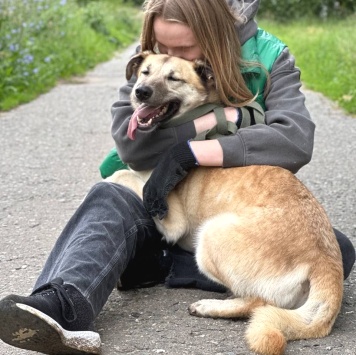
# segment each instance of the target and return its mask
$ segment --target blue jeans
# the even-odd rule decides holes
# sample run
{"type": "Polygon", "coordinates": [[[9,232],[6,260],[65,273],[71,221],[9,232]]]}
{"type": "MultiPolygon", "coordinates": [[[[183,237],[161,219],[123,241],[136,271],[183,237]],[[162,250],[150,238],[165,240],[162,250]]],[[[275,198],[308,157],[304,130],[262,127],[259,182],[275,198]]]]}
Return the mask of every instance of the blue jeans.
{"type": "MultiPolygon", "coordinates": [[[[35,285],[34,289],[60,276],[65,283],[75,286],[88,300],[92,306],[95,316],[99,313],[130,262],[136,259],[146,258],[149,252],[153,257],[162,251],[162,237],[157,230],[152,219],[147,213],[139,197],[129,189],[112,183],[100,182],[93,187],[70,220],[59,237],[35,285]]],[[[136,264],[141,262],[136,260],[136,264]]]]}

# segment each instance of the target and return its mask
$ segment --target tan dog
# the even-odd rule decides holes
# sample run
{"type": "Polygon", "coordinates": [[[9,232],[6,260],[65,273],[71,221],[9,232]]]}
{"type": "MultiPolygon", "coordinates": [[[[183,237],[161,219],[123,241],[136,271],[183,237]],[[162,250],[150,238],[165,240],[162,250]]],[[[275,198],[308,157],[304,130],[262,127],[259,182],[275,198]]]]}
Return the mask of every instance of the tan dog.
{"type": "Polygon", "coordinates": [[[150,52],[145,52],[132,58],[127,66],[126,77],[130,78],[134,73],[140,76],[132,91],[131,101],[135,111],[130,121],[128,132],[128,137],[135,140],[135,132],[137,128],[142,129],[148,128],[174,117],[176,118],[189,111],[205,103],[214,103],[218,102],[218,98],[214,85],[213,75],[211,69],[202,62],[198,61],[194,63],[166,55],[150,55],[150,52]]]}
{"type": "MultiPolygon", "coordinates": [[[[186,249],[195,251],[199,268],[206,276],[230,289],[235,297],[224,300],[202,300],[191,305],[188,310],[192,315],[216,318],[251,317],[245,337],[252,351],[262,354],[283,354],[288,340],[323,337],[330,333],[341,306],[343,290],[343,274],[341,254],[331,225],[325,211],[309,191],[292,173],[279,167],[263,166],[251,166],[229,169],[200,167],[192,170],[188,175],[168,196],[169,210],[167,217],[162,220],[155,219],[157,227],[168,242],[177,243],[186,249]]],[[[128,74],[137,73],[138,79],[133,91],[132,105],[139,108],[131,118],[139,121],[131,125],[128,134],[170,117],[184,112],[204,102],[213,102],[217,100],[213,90],[213,76],[202,63],[193,63],[163,55],[150,55],[144,53],[132,59],[128,66],[128,74]],[[162,97],[167,98],[162,106],[162,97]],[[144,90],[147,96],[140,96],[144,90]]],[[[142,188],[149,175],[130,171],[119,171],[108,180],[131,187],[142,198],[142,188]]]]}

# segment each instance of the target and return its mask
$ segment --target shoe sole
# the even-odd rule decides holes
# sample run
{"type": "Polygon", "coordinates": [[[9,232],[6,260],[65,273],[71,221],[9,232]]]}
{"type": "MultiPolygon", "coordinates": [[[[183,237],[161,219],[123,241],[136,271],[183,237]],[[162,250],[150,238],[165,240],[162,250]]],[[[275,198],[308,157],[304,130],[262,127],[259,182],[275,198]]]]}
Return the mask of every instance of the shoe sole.
{"type": "Polygon", "coordinates": [[[90,331],[69,331],[64,329],[54,320],[35,308],[9,300],[2,300],[0,308],[1,319],[0,326],[0,337],[6,343],[19,348],[35,351],[51,355],[63,355],[67,354],[78,355],[96,355],[100,354],[100,349],[101,341],[98,333],[90,331]]]}

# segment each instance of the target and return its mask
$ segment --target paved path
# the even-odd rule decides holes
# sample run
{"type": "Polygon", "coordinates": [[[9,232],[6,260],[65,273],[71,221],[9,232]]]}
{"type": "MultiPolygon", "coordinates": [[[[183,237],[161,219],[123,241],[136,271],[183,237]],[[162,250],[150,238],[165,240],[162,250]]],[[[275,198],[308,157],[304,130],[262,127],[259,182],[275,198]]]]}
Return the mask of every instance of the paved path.
{"type": "MultiPolygon", "coordinates": [[[[133,51],[132,47],[110,61],[99,66],[84,78],[75,81],[62,83],[45,95],[10,112],[0,114],[0,241],[0,298],[10,293],[28,294],[40,269],[57,236],[90,187],[100,179],[98,168],[101,160],[113,145],[109,131],[111,119],[109,109],[117,97],[117,89],[124,81],[125,64],[133,51]]],[[[96,322],[102,337],[104,355],[123,354],[167,354],[171,355],[194,354],[222,354],[226,355],[249,354],[243,339],[246,321],[201,319],[189,316],[186,307],[193,301],[214,295],[196,290],[167,290],[163,286],[121,293],[115,291],[96,322]]],[[[300,178],[308,185],[325,206],[335,226],[350,236],[356,246],[356,118],[346,116],[329,101],[317,93],[305,91],[309,108],[317,125],[314,160],[299,173],[300,178]]],[[[289,345],[287,354],[356,354],[356,269],[345,283],[345,292],[342,310],[331,336],[321,339],[294,342],[289,345]]],[[[0,354],[15,355],[31,354],[31,352],[11,348],[0,341],[0,354]]]]}

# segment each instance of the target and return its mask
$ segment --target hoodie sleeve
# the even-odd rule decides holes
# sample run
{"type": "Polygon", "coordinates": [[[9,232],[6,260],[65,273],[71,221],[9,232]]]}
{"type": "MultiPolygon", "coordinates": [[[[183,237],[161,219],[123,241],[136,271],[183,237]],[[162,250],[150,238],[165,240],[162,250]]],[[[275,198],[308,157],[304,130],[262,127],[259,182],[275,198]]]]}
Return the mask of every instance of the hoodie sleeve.
{"type": "Polygon", "coordinates": [[[224,156],[223,167],[258,165],[271,165],[283,167],[295,173],[311,160],[313,148],[315,126],[305,105],[305,97],[301,92],[300,71],[295,66],[294,57],[290,55],[287,47],[277,59],[271,71],[271,86],[265,101],[266,108],[265,117],[265,125],[260,124],[238,130],[237,135],[224,137],[218,139],[223,149],[224,156]]]}

